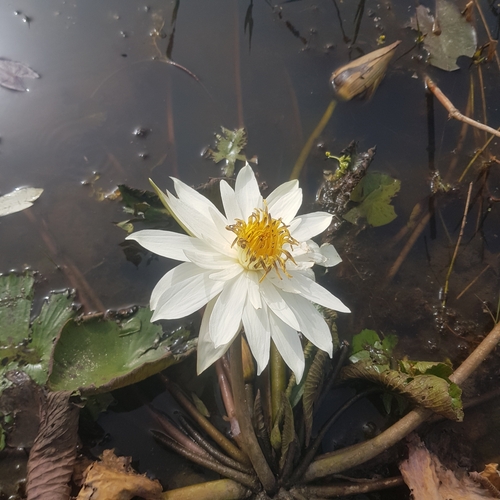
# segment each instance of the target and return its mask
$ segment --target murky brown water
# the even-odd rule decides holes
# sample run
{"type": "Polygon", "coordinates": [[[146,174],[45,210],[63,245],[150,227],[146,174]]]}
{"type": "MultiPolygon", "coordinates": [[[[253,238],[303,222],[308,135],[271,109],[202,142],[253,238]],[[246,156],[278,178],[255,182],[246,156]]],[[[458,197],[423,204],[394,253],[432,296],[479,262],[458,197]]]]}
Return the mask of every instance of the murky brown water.
{"type": "MultiPolygon", "coordinates": [[[[119,245],[127,235],[112,223],[126,218],[118,201],[99,201],[99,194],[111,192],[119,183],[146,189],[151,176],[159,186],[168,186],[171,174],[194,185],[220,174],[219,167],[200,156],[222,124],[229,129],[244,125],[248,132],[247,156],[259,156],[258,173],[271,187],[287,179],[300,150],[333,97],[328,78],[336,67],[361,53],[377,49],[375,41],[383,32],[389,42],[402,39],[397,58],[413,47],[415,35],[406,26],[413,3],[367,1],[354,48],[348,48],[354,37],[356,4],[338,2],[341,26],[335,2],[329,0],[284,2],[275,8],[265,1],[217,0],[180,0],[174,26],[172,18],[176,2],[121,0],[91,0],[65,1],[48,0],[41,2],[0,3],[0,56],[24,62],[40,74],[40,80],[26,81],[30,92],[18,93],[0,87],[0,192],[4,194],[24,184],[46,189],[30,211],[22,212],[0,219],[0,272],[28,266],[40,272],[42,291],[76,285],[92,307],[114,308],[134,303],[146,304],[151,288],[171,264],[160,258],[138,268],[126,260],[119,245]],[[171,58],[197,76],[199,81],[163,59],[175,27],[171,58]],[[244,21],[250,7],[253,21],[251,44],[249,39],[250,25],[244,21]],[[149,131],[143,138],[133,133],[138,127],[149,131]]],[[[405,225],[414,205],[428,195],[427,117],[422,76],[427,70],[457,107],[464,110],[471,75],[477,74],[466,59],[460,62],[461,70],[450,74],[428,67],[414,58],[416,51],[394,60],[389,73],[372,100],[340,103],[318,142],[337,153],[355,138],[363,150],[377,144],[377,156],[371,168],[401,179],[401,192],[394,202],[399,218],[388,227],[364,231],[359,240],[377,251],[405,225]]],[[[421,236],[398,276],[398,287],[422,290],[430,312],[415,348],[424,356],[444,346],[457,356],[463,349],[454,338],[442,341],[426,330],[433,315],[429,296],[437,302],[465,203],[462,195],[438,214],[437,239],[421,236]]],[[[360,330],[358,326],[394,329],[402,323],[394,320],[384,325],[372,310],[389,303],[386,294],[369,304],[355,293],[366,285],[348,251],[343,274],[352,284],[338,294],[355,310],[359,300],[361,313],[346,326],[346,338],[360,330]]],[[[469,273],[452,285],[455,298],[477,272],[487,250],[494,257],[498,251],[498,212],[493,204],[478,241],[468,246],[460,266],[469,273]]],[[[498,287],[495,263],[469,295],[452,304],[467,311],[468,318],[487,328],[488,317],[481,308],[482,299],[496,305],[498,287]]],[[[447,120],[447,114],[436,102],[436,166],[444,175],[453,157],[461,124],[447,120]]],[[[498,100],[498,68],[492,63],[483,67],[488,123],[495,127],[500,123],[498,100]]],[[[324,149],[314,148],[300,177],[311,202],[325,166],[324,149]]],[[[484,135],[469,133],[457,162],[456,172],[463,170],[474,150],[485,142],[484,135]]],[[[496,21],[484,0],[482,5],[494,35],[496,21]]],[[[389,267],[397,252],[377,259],[377,266],[389,267]]],[[[483,28],[477,26],[480,44],[486,40],[483,28]]],[[[498,197],[498,182],[490,184],[491,193],[498,197]]],[[[491,144],[491,152],[499,151],[496,139],[491,144]]],[[[474,234],[474,223],[470,223],[469,240],[474,234]]],[[[476,117],[483,119],[479,104],[476,117]]],[[[364,254],[363,265],[371,265],[364,254]]]]}

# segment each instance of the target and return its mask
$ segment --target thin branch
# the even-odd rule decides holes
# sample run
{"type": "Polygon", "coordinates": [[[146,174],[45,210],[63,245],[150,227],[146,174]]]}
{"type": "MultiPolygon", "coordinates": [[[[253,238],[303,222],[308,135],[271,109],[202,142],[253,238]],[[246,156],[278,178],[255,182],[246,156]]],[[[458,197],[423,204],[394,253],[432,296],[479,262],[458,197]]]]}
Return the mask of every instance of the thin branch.
{"type": "Polygon", "coordinates": [[[495,136],[500,137],[500,131],[494,129],[488,126],[470,118],[460,113],[454,106],[451,102],[427,75],[425,78],[425,83],[427,87],[436,97],[446,109],[451,117],[455,119],[469,124],[474,127],[484,131],[495,136]]]}

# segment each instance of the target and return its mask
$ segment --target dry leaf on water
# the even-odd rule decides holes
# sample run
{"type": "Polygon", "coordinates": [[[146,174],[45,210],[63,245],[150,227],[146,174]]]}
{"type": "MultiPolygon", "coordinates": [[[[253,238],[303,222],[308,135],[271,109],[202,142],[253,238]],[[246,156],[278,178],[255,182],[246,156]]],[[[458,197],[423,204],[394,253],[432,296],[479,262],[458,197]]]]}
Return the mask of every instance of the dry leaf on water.
{"type": "Polygon", "coordinates": [[[453,471],[446,469],[435,455],[431,454],[417,436],[413,435],[410,439],[409,446],[409,457],[398,466],[405,482],[412,492],[412,499],[417,500],[483,500],[496,498],[474,481],[467,476],[458,479],[453,471]]]}
{"type": "Polygon", "coordinates": [[[112,450],[104,450],[101,462],[95,462],[87,468],[83,486],[76,500],[129,500],[136,496],[148,500],[154,500],[161,499],[162,493],[162,487],[158,481],[153,481],[144,476],[138,474],[134,472],[130,465],[130,458],[124,457],[116,457],[112,450]]]}

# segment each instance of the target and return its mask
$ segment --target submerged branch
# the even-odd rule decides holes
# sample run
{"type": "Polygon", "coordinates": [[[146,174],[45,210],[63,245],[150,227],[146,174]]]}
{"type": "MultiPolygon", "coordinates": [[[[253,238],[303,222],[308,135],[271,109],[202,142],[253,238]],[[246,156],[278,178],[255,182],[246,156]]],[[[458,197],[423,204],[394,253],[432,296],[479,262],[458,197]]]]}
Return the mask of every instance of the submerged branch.
{"type": "MultiPolygon", "coordinates": [[[[395,424],[379,435],[370,440],[329,454],[319,458],[309,466],[303,478],[306,483],[328,475],[339,473],[364,463],[378,455],[398,442],[415,429],[432,415],[433,411],[418,407],[406,415],[395,424]]],[[[494,349],[500,341],[500,322],[495,326],[481,343],[457,369],[449,378],[453,382],[460,385],[469,377],[494,349]]]]}

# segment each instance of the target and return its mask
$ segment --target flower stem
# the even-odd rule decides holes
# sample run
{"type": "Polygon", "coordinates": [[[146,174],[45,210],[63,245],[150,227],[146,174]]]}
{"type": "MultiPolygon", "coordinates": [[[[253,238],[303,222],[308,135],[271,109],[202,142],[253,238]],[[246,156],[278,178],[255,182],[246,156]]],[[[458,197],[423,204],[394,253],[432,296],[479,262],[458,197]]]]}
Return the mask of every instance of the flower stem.
{"type": "Polygon", "coordinates": [[[250,491],[246,488],[237,482],[229,479],[212,481],[172,490],[162,493],[162,500],[238,500],[248,498],[250,491]]]}
{"type": "Polygon", "coordinates": [[[245,450],[251,461],[255,471],[266,492],[274,492],[276,488],[276,480],[268,464],[258,443],[252,424],[248,408],[249,406],[246,397],[243,375],[241,339],[241,334],[232,342],[230,350],[231,384],[233,393],[233,400],[234,406],[245,448],[245,450]]]}
{"type": "MultiPolygon", "coordinates": [[[[373,439],[327,454],[310,464],[303,477],[303,482],[309,482],[328,475],[339,473],[364,463],[378,455],[398,442],[415,429],[432,415],[432,411],[421,407],[417,407],[406,415],[395,424],[373,439]]],[[[500,323],[497,323],[487,336],[481,343],[457,369],[449,378],[453,382],[459,385],[465,381],[500,342],[500,323]]]]}
{"type": "Polygon", "coordinates": [[[281,405],[282,395],[286,389],[286,366],[280,354],[273,341],[271,341],[270,361],[271,375],[271,396],[272,418],[272,424],[273,426],[281,405]]]}

